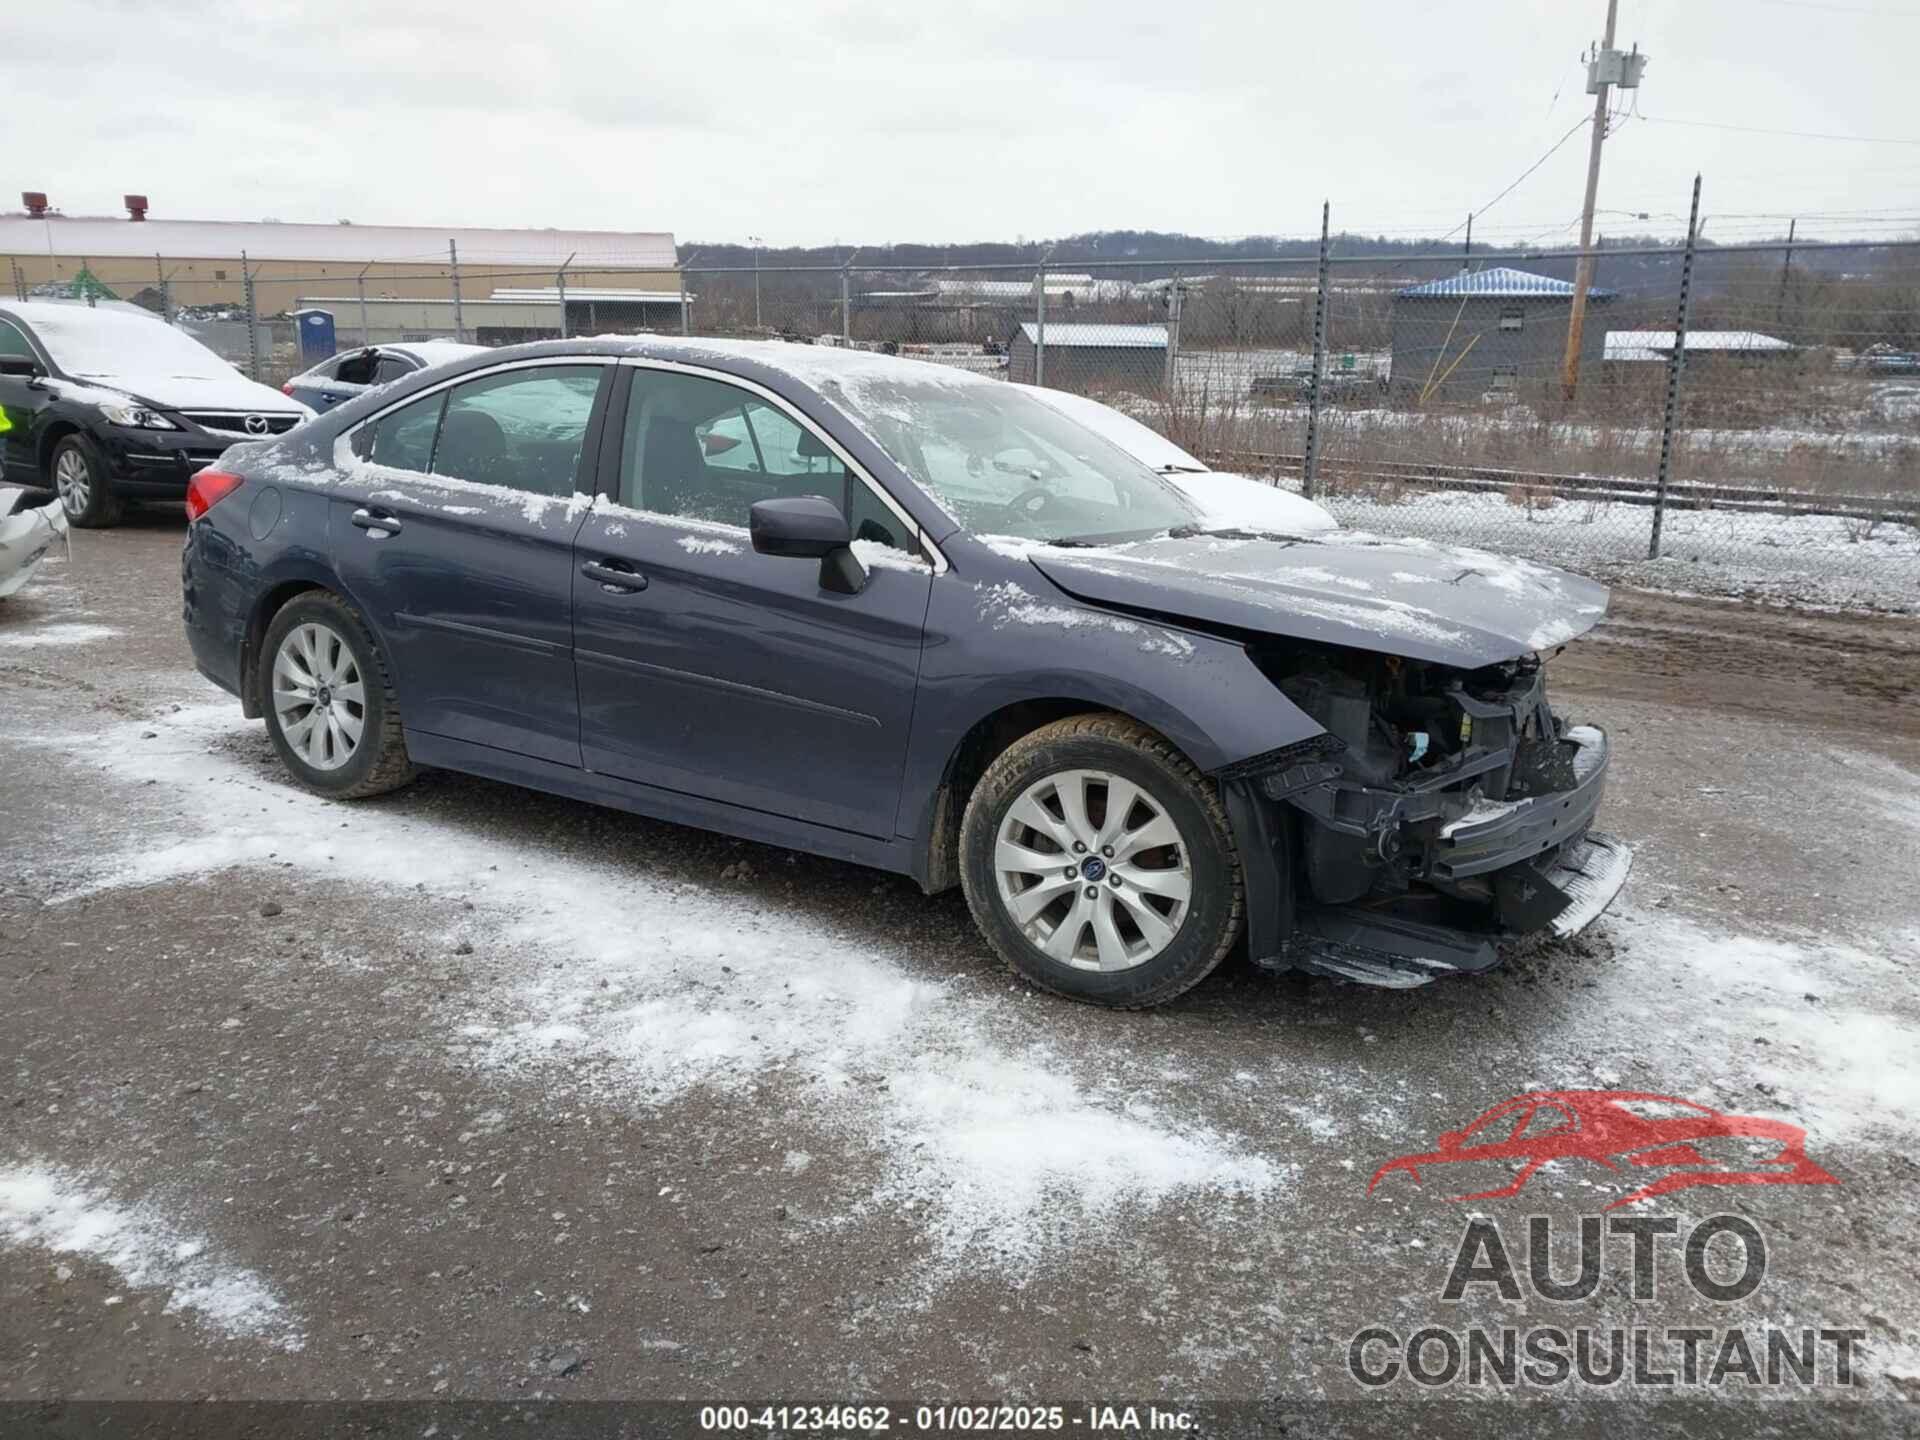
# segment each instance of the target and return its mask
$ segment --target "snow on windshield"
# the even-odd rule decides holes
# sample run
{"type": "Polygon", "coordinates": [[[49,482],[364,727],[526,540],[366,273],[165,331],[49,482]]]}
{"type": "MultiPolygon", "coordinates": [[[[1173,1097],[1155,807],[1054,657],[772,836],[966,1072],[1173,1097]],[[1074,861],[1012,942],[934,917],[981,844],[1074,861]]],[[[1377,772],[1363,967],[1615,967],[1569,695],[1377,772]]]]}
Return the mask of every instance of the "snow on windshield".
{"type": "Polygon", "coordinates": [[[891,374],[859,377],[857,381],[815,380],[816,387],[844,408],[894,460],[970,529],[1012,534],[1045,541],[1148,534],[1194,523],[1198,514],[1190,502],[1141,463],[1096,432],[1040,402],[1020,388],[995,382],[958,386],[891,374]]]}
{"type": "Polygon", "coordinates": [[[106,378],[163,377],[182,378],[231,378],[239,372],[209,349],[160,320],[109,310],[52,305],[38,308],[26,317],[60,369],[70,375],[106,378]]]}

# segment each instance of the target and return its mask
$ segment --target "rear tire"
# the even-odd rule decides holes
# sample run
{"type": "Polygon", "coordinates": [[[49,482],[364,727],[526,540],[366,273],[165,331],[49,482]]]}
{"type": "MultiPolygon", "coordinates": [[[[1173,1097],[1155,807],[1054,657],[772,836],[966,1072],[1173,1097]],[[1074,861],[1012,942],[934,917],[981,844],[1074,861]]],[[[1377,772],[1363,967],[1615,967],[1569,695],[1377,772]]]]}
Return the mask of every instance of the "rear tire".
{"type": "Polygon", "coordinates": [[[993,761],[969,800],[961,828],[961,878],[970,908],[985,937],[1011,969],[1036,987],[1086,1002],[1120,1009],[1163,1004],[1192,987],[1219,965],[1240,935],[1244,919],[1244,882],[1233,836],[1216,787],[1167,739],[1126,716],[1110,713],[1070,717],[1022,737],[993,761]]]}
{"type": "Polygon", "coordinates": [[[402,787],[414,778],[389,670],[372,633],[357,610],[331,591],[308,591],[293,598],[274,616],[263,641],[256,670],[257,698],[276,752],[287,769],[306,788],[334,799],[366,798],[402,787]]]}
{"type": "Polygon", "coordinates": [[[64,437],[55,444],[48,458],[47,475],[49,487],[56,492],[69,523],[82,528],[106,528],[118,523],[124,512],[124,502],[112,491],[108,468],[98,449],[85,434],[75,433],[64,437]]]}

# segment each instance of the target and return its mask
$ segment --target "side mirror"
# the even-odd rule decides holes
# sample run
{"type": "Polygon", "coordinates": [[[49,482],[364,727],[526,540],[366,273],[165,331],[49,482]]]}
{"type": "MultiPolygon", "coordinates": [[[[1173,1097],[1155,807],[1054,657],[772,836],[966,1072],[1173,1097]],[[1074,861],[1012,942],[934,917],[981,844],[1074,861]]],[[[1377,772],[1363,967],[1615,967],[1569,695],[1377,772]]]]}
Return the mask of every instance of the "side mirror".
{"type": "Polygon", "coordinates": [[[750,535],[755,552],[772,556],[820,560],[821,587],[840,593],[857,593],[865,586],[866,572],[852,552],[849,522],[836,505],[816,495],[756,501],[750,508],[750,535]]]}
{"type": "Polygon", "coordinates": [[[46,373],[39,361],[32,356],[4,355],[0,357],[0,375],[26,379],[38,378],[46,373]]]}

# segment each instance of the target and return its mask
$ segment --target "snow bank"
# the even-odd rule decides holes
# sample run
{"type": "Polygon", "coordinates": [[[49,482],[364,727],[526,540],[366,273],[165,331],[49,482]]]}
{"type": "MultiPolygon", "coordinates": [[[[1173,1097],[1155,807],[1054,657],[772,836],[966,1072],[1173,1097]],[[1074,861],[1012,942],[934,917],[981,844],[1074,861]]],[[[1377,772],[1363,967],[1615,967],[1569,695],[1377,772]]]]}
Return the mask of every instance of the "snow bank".
{"type": "Polygon", "coordinates": [[[109,1265],[130,1288],[169,1290],[165,1313],[184,1312],[225,1335],[267,1340],[286,1350],[300,1350],[304,1339],[289,1310],[255,1271],[220,1263],[208,1255],[209,1241],[178,1228],[150,1207],[118,1204],[106,1192],[62,1170],[34,1165],[0,1166],[0,1237],[12,1245],[37,1247],[109,1265]]]}

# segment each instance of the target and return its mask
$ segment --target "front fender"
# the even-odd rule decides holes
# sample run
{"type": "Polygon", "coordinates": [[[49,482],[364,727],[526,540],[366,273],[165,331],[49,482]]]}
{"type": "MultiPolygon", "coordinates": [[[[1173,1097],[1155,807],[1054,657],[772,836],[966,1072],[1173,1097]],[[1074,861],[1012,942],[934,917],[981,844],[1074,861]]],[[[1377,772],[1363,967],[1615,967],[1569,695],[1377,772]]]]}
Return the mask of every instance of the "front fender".
{"type": "Polygon", "coordinates": [[[1059,701],[1124,713],[1162,733],[1203,771],[1211,773],[1323,733],[1322,728],[1278,691],[1237,642],[1150,619],[1112,614],[1069,599],[1026,566],[1008,566],[1012,579],[938,576],[929,607],[913,729],[905,768],[900,832],[914,837],[918,854],[927,854],[946,776],[965,739],[981,721],[1022,702],[1059,701]]]}

